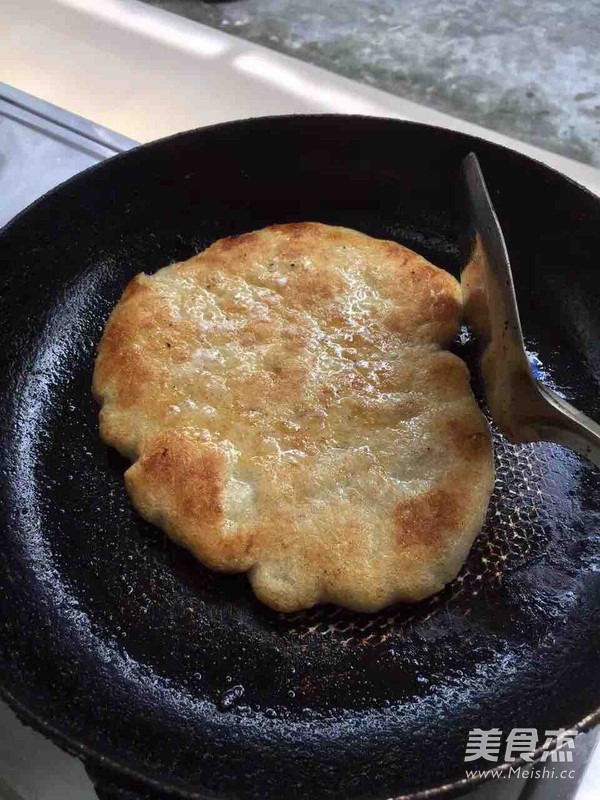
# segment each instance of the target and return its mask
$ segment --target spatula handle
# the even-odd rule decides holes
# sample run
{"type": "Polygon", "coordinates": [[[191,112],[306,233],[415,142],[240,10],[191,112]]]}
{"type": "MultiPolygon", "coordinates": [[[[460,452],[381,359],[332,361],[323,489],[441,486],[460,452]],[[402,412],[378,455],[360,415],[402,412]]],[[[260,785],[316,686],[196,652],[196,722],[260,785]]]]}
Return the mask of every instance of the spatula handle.
{"type": "Polygon", "coordinates": [[[542,439],[553,441],[576,451],[588,458],[598,467],[600,467],[600,426],[583,413],[574,408],[571,404],[546,387],[538,381],[538,387],[540,394],[553,413],[550,420],[538,423],[536,429],[542,439]]]}

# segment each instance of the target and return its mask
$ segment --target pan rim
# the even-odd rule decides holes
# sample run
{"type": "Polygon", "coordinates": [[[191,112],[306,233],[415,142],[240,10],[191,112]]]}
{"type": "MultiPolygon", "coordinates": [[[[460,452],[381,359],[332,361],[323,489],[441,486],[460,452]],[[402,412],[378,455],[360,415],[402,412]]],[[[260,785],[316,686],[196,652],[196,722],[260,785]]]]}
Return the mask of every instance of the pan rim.
{"type": "MultiPolygon", "coordinates": [[[[505,153],[515,155],[568,182],[596,202],[600,202],[600,195],[568,176],[538,159],[497,143],[450,128],[397,118],[337,113],[317,114],[290,114],[259,116],[219,123],[183,131],[145,143],[89,167],[54,187],[28,205],[0,229],[0,241],[30,213],[55,194],[115,162],[134,157],[140,149],[147,150],[160,147],[165,143],[210,132],[239,129],[243,130],[250,124],[266,124],[270,122],[300,122],[311,119],[324,121],[344,120],[435,131],[443,135],[448,133],[470,141],[476,147],[479,142],[505,153]]],[[[0,681],[0,696],[17,715],[20,720],[46,736],[54,743],[83,761],[86,766],[103,768],[119,777],[128,778],[153,789],[183,800],[204,800],[206,795],[151,776],[111,756],[103,754],[100,750],[57,728],[50,719],[31,709],[0,681]]],[[[427,800],[440,797],[453,797],[488,781],[488,776],[462,778],[429,788],[391,797],[387,800],[427,800]]],[[[600,722],[600,705],[570,727],[579,735],[588,731],[600,722]]],[[[521,759],[511,762],[504,762],[493,768],[499,773],[505,773],[511,768],[528,763],[521,759]]],[[[557,737],[553,737],[550,744],[537,748],[533,753],[535,760],[546,750],[556,750],[557,737]]]]}
{"type": "Polygon", "coordinates": [[[450,128],[405,119],[355,114],[329,113],[299,114],[257,116],[216,123],[179,132],[147,142],[141,143],[134,147],[91,165],[50,189],[25,207],[0,228],[0,237],[6,234],[28,213],[55,193],[96,171],[116,162],[132,157],[141,149],[147,150],[181,138],[206,132],[245,126],[249,123],[262,123],[278,121],[298,121],[312,119],[325,121],[339,119],[362,121],[368,121],[378,124],[382,123],[448,133],[493,147],[501,151],[515,155],[549,171],[585,193],[595,200],[600,201],[600,195],[574,179],[538,159],[487,139],[450,128]]]}
{"type": "MultiPolygon", "coordinates": [[[[164,792],[180,800],[206,800],[206,795],[184,789],[180,786],[150,776],[111,756],[105,755],[95,748],[56,728],[54,724],[29,708],[4,687],[0,684],[0,696],[16,715],[21,723],[28,724],[37,732],[46,734],[49,740],[68,753],[82,760],[87,768],[87,759],[93,759],[94,763],[90,766],[103,768],[119,777],[132,779],[153,789],[164,792]]],[[[492,779],[481,775],[476,777],[467,777],[410,793],[386,797],[385,800],[429,800],[442,797],[452,798],[487,782],[492,779]]],[[[600,723],[600,706],[584,718],[571,725],[569,729],[575,731],[577,736],[587,732],[600,723]]],[[[503,762],[492,770],[497,773],[506,773],[512,768],[526,765],[530,762],[520,758],[512,762],[503,762]]],[[[558,736],[551,738],[550,743],[539,747],[532,753],[534,762],[546,751],[554,751],[558,743],[558,736]]]]}

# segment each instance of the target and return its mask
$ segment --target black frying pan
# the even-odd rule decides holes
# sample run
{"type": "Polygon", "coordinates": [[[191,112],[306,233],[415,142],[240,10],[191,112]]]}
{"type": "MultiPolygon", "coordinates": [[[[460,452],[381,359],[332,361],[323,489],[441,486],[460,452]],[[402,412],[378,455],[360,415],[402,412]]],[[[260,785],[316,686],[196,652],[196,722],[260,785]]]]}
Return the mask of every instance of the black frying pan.
{"type": "MultiPolygon", "coordinates": [[[[150,144],[91,169],[48,194],[13,221],[1,234],[0,313],[1,368],[0,437],[2,480],[0,591],[0,688],[22,718],[83,759],[104,797],[350,798],[401,795],[436,797],[464,789],[466,738],[470,728],[587,728],[599,720],[600,580],[598,473],[581,458],[553,445],[511,446],[496,435],[498,482],[486,524],[460,577],[439,596],[421,604],[363,616],[327,607],[284,618],[257,603],[243,576],[219,576],[208,571],[134,514],[123,488],[124,461],[100,442],[90,385],[95,349],[108,313],[131,276],[192,255],[219,237],[289,220],[319,220],[398,240],[457,274],[461,256],[453,196],[459,163],[470,149],[478,153],[507,239],[529,347],[537,353],[547,376],[576,406],[598,420],[600,365],[600,200],[547,167],[506,149],[456,133],[399,121],[355,117],[319,116],[250,120],[195,131],[150,144]]],[[[473,357],[468,343],[456,349],[469,360],[473,357]]]]}

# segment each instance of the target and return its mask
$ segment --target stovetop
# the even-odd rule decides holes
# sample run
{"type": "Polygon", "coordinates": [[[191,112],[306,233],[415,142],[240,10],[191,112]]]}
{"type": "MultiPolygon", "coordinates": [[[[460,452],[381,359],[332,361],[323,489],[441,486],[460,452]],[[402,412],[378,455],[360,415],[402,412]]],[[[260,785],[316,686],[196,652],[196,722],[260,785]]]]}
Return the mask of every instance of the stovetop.
{"type": "MultiPolygon", "coordinates": [[[[91,165],[134,147],[135,141],[8,86],[0,83],[0,226],[49,189],[91,165]]],[[[93,800],[95,796],[92,786],[79,761],[63,752],[43,737],[20,723],[9,708],[0,701],[0,800],[93,800]]],[[[600,796],[600,748],[594,754],[599,732],[595,731],[577,738],[573,764],[575,779],[527,779],[522,777],[498,780],[482,785],[468,796],[474,800],[591,800],[600,796]]]]}

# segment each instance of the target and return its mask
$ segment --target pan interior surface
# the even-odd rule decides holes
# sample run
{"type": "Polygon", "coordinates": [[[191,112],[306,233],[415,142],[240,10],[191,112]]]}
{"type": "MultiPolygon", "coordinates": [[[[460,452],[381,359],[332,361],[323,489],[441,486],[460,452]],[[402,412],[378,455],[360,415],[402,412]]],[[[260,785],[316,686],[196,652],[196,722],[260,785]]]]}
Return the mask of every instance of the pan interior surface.
{"type": "MultiPolygon", "coordinates": [[[[255,120],[192,132],[141,148],[71,180],[23,214],[0,235],[5,264],[0,275],[0,325],[5,345],[1,358],[2,560],[0,567],[0,687],[24,707],[48,720],[76,747],[82,745],[181,793],[248,798],[279,797],[283,780],[290,797],[384,797],[414,792],[463,778],[466,737],[471,728],[535,727],[542,731],[578,724],[598,707],[600,632],[600,498],[596,470],[581,458],[553,444],[512,446],[494,432],[497,482],[485,525],[459,578],[427,602],[365,616],[328,606],[284,617],[256,601],[244,577],[213,574],[135,514],[123,488],[125,461],[100,442],[90,386],[96,348],[107,317],[131,276],[188,258],[218,238],[279,222],[316,220],[399,241],[457,275],[461,257],[453,191],[461,158],[473,148],[479,155],[511,252],[527,343],[544,378],[590,416],[600,417],[600,285],[596,263],[600,245],[600,201],[559,175],[519,155],[462,135],[397,121],[360,118],[308,117],[255,120]]],[[[475,345],[466,334],[454,347],[474,370],[475,345]]]]}

